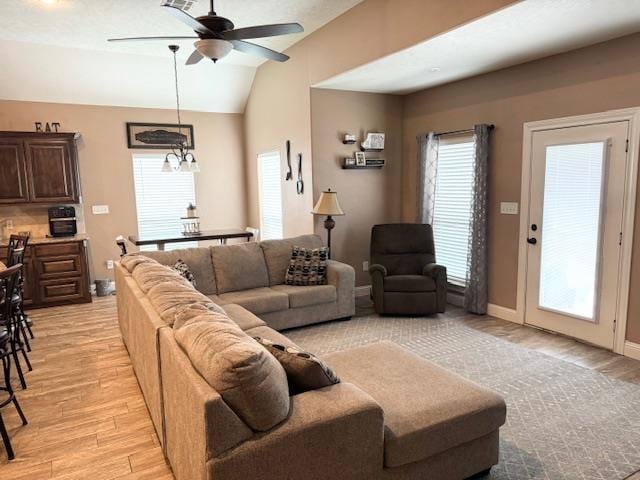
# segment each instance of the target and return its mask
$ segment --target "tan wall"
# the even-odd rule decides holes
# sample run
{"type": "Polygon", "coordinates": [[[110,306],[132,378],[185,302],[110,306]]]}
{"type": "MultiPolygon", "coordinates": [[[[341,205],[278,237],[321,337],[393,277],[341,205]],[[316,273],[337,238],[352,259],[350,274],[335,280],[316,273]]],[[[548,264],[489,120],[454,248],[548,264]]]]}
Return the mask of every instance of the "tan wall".
{"type": "MultiPolygon", "coordinates": [[[[489,190],[490,209],[489,214],[489,298],[491,303],[515,309],[516,294],[519,216],[499,214],[499,206],[502,201],[520,201],[523,123],[532,121],[598,112],[640,105],[640,33],[630,36],[421,92],[406,96],[404,104],[404,155],[405,161],[403,210],[405,219],[413,221],[415,214],[416,135],[430,130],[440,131],[470,127],[476,123],[494,123],[496,127],[491,138],[489,190]]],[[[640,296],[631,294],[627,338],[640,343],[640,296]]],[[[636,221],[631,293],[640,289],[640,229],[636,221]]]]}
{"type": "MultiPolygon", "coordinates": [[[[106,260],[119,258],[114,239],[118,234],[128,235],[137,233],[137,227],[132,167],[132,153],[158,153],[158,150],[127,150],[125,122],[131,121],[175,123],[175,112],[170,110],[125,108],[8,101],[0,101],[0,130],[33,130],[33,121],[59,121],[64,131],[80,132],[82,136],[78,143],[81,181],[86,231],[90,238],[90,251],[93,277],[112,277],[106,266],[106,260]],[[111,212],[107,215],[92,215],[90,206],[108,204],[111,212]]],[[[246,225],[244,188],[243,115],[194,112],[183,112],[182,122],[194,125],[196,148],[194,152],[202,170],[196,177],[196,198],[203,229],[231,227],[242,227],[246,225]]],[[[37,207],[29,207],[27,213],[16,207],[0,207],[0,218],[46,218],[46,206],[39,215],[35,214],[37,207]]]]}
{"type": "MultiPolygon", "coordinates": [[[[336,226],[332,233],[332,258],[351,264],[356,270],[356,285],[370,285],[369,274],[363,271],[362,263],[369,260],[370,231],[373,224],[399,222],[402,217],[402,96],[311,89],[311,117],[313,153],[314,191],[320,192],[329,188],[338,192],[339,203],[347,215],[335,218],[336,226]],[[361,142],[367,132],[384,132],[386,136],[384,153],[366,153],[371,158],[384,158],[387,163],[382,170],[342,170],[344,157],[353,157],[357,145],[342,145],[342,139],[345,133],[355,134],[361,142]]],[[[316,217],[315,231],[326,239],[326,233],[323,224],[325,217],[316,217]]]]}
{"type": "Polygon", "coordinates": [[[256,158],[260,152],[280,150],[283,164],[283,179],[285,170],[284,144],[288,138],[292,143],[292,154],[303,153],[303,169],[307,187],[303,196],[295,194],[295,182],[283,182],[284,202],[285,236],[312,232],[313,221],[309,213],[319,192],[311,192],[312,165],[311,160],[311,135],[310,86],[334,75],[408,47],[473,19],[487,14],[515,2],[511,0],[434,0],[427,2],[423,0],[366,0],[353,8],[287,50],[291,58],[287,63],[267,62],[258,69],[245,113],[248,217],[249,224],[258,227],[259,215],[256,158]]]}

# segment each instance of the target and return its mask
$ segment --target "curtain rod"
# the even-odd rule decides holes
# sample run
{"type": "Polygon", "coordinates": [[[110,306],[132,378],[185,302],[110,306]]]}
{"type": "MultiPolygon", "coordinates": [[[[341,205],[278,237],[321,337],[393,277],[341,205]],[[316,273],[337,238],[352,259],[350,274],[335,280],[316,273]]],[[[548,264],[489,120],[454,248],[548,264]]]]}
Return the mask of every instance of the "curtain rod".
{"type": "MultiPolygon", "coordinates": [[[[475,131],[473,127],[469,129],[457,130],[452,131],[438,132],[435,133],[435,136],[440,136],[457,134],[466,133],[470,133],[475,131]]],[[[496,127],[492,124],[488,125],[488,127],[490,131],[494,129],[496,127]]]]}

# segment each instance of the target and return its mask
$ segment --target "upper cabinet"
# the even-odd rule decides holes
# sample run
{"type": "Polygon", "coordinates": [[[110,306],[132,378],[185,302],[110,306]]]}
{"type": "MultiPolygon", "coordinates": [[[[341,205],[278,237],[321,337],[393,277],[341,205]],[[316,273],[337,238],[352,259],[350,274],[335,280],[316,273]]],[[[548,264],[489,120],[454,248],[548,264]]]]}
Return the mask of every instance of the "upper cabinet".
{"type": "Polygon", "coordinates": [[[0,204],[41,203],[80,203],[80,194],[76,140],[77,134],[67,133],[0,132],[0,204]]]}
{"type": "Polygon", "coordinates": [[[24,152],[24,146],[21,140],[8,138],[0,138],[0,204],[10,204],[25,203],[29,201],[27,189],[27,171],[24,152]]]}

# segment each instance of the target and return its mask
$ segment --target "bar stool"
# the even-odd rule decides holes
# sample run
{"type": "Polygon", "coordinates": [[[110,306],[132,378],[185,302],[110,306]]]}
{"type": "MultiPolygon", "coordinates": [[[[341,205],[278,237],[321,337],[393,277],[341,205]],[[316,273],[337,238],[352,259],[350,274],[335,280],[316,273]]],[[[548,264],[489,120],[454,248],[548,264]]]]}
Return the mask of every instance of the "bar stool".
{"type": "MultiPolygon", "coordinates": [[[[13,460],[15,456],[5,424],[2,415],[2,409],[12,403],[19,415],[23,425],[27,425],[27,420],[19,404],[11,385],[11,356],[17,359],[12,343],[12,336],[9,321],[6,328],[0,328],[0,357],[4,379],[4,387],[0,387],[0,391],[8,394],[8,397],[0,402],[0,434],[9,460],[13,460]]],[[[6,269],[0,273],[0,289],[5,299],[14,294],[18,283],[22,264],[18,264],[6,269]]],[[[3,320],[13,316],[13,306],[11,301],[5,301],[2,305],[1,312],[3,320]]]]}
{"type": "MultiPolygon", "coordinates": [[[[17,263],[21,263],[24,265],[24,258],[27,246],[30,236],[28,233],[21,233],[19,234],[12,234],[10,237],[7,250],[7,266],[11,266],[17,263]]],[[[26,314],[24,310],[23,291],[24,293],[24,266],[20,277],[16,296],[12,299],[17,305],[20,316],[20,321],[21,333],[23,333],[24,340],[28,351],[32,351],[28,338],[24,330],[28,331],[30,338],[33,339],[34,335],[32,329],[32,321],[26,314]]]]}
{"type": "Polygon", "coordinates": [[[8,259],[11,266],[2,272],[0,272],[0,280],[7,279],[6,275],[12,274],[17,271],[15,282],[10,285],[4,285],[4,287],[0,292],[0,328],[6,329],[9,335],[9,352],[13,357],[22,389],[26,389],[27,387],[18,353],[21,353],[29,371],[32,371],[32,366],[28,357],[23,339],[27,339],[24,324],[25,322],[20,310],[21,300],[19,293],[19,284],[21,280],[23,265],[19,260],[24,257],[24,249],[17,248],[12,252],[12,257],[8,259]]]}

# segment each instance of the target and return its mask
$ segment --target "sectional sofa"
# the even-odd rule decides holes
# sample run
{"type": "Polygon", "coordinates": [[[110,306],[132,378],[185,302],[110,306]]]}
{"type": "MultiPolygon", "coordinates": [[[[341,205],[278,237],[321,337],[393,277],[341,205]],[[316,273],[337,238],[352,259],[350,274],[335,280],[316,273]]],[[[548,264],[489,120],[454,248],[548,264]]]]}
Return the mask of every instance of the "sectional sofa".
{"type": "Polygon", "coordinates": [[[329,290],[322,287],[276,288],[284,278],[278,270],[288,261],[292,245],[319,245],[320,239],[312,235],[288,240],[154,253],[155,258],[169,264],[179,257],[192,268],[200,292],[176,272],[145,255],[126,255],[116,267],[118,315],[123,338],[165,453],[178,480],[229,480],[298,478],[307,480],[432,479],[463,479],[486,470],[498,462],[498,433],[507,413],[504,401],[496,394],[428,362],[387,341],[327,355],[324,359],[342,379],[341,383],[290,396],[281,365],[252,338],[259,337],[290,347],[295,344],[277,330],[353,315],[354,269],[333,261],[329,268],[329,290]],[[258,375],[255,385],[237,384],[239,371],[244,382],[252,371],[258,375]],[[287,294],[287,304],[276,299],[271,291],[287,294]],[[267,270],[250,263],[260,261],[260,252],[267,270]],[[214,388],[222,379],[224,388],[214,388]]]}

